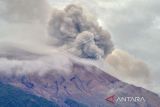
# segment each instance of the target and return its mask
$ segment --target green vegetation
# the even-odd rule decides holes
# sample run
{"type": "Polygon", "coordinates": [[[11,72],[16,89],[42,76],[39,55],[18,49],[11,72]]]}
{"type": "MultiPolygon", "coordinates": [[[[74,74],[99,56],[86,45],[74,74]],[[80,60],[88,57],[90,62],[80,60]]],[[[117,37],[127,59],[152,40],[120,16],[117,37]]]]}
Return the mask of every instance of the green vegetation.
{"type": "Polygon", "coordinates": [[[12,86],[8,85],[7,85],[0,83],[0,107],[59,107],[59,105],[54,102],[49,101],[43,98],[35,96],[36,95],[32,95],[21,90],[12,86]]]}

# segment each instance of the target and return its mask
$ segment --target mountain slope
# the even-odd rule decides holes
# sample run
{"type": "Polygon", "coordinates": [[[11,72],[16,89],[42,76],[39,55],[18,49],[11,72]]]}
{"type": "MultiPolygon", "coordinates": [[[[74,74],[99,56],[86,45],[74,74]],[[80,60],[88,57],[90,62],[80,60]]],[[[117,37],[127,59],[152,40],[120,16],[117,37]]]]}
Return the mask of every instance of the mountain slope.
{"type": "Polygon", "coordinates": [[[42,75],[41,75],[34,73],[19,75],[12,75],[10,76],[0,75],[0,79],[3,83],[12,85],[20,88],[25,91],[33,94],[47,99],[51,101],[56,101],[57,105],[58,103],[60,107],[113,107],[111,106],[118,107],[159,107],[160,103],[160,98],[155,94],[149,91],[142,88],[138,87],[125,83],[106,73],[94,66],[81,63],[74,61],[72,61],[72,67],[68,70],[70,70],[70,73],[62,73],[57,69],[53,70],[42,75]],[[114,105],[104,99],[111,95],[127,97],[127,96],[138,97],[143,97],[145,98],[145,102],[133,102],[119,103],[115,103],[114,105]]]}
{"type": "Polygon", "coordinates": [[[58,104],[57,104],[54,102],[49,101],[41,97],[38,97],[34,95],[32,95],[21,90],[12,86],[8,85],[7,85],[0,83],[0,107],[59,107],[58,104]]]}

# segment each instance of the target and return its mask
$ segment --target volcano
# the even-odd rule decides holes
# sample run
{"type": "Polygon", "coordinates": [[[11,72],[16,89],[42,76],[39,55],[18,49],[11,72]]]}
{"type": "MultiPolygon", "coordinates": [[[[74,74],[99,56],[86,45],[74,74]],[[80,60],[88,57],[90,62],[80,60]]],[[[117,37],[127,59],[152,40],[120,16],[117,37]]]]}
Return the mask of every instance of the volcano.
{"type": "MultiPolygon", "coordinates": [[[[17,88],[25,93],[28,93],[35,96],[46,99],[50,102],[54,102],[55,103],[60,107],[159,107],[160,103],[160,99],[158,95],[152,92],[142,88],[129,84],[125,83],[105,72],[99,68],[93,65],[88,64],[74,60],[70,60],[70,63],[72,63],[72,66],[70,68],[66,68],[66,69],[71,72],[67,73],[61,73],[61,71],[55,67],[56,68],[51,71],[49,71],[41,75],[37,73],[32,73],[17,75],[16,74],[8,75],[1,74],[0,76],[0,80],[3,84],[11,86],[17,88]],[[130,97],[142,97],[146,100],[142,102],[115,102],[114,104],[106,100],[109,96],[113,96],[130,97]]],[[[12,105],[10,105],[10,107],[15,107],[12,105]]],[[[3,99],[4,95],[0,98],[3,99]]],[[[0,105],[2,105],[1,101],[0,100],[0,105]]],[[[31,106],[27,106],[25,107],[29,107],[31,106]]],[[[55,106],[51,106],[49,107],[53,107],[55,106]]],[[[53,67],[54,69],[54,64],[53,67]]],[[[7,106],[2,106],[5,107],[7,106]]],[[[65,69],[65,65],[64,68],[65,69]]]]}

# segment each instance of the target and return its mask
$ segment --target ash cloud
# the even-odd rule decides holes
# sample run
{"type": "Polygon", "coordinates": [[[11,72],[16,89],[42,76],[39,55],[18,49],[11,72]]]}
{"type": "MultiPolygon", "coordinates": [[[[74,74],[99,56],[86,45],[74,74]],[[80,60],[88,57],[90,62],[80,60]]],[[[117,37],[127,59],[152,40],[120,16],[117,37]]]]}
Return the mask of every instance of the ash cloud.
{"type": "Polygon", "coordinates": [[[112,40],[111,42],[110,34],[106,31],[105,31],[98,25],[97,20],[94,20],[90,18],[85,14],[82,12],[84,12],[82,8],[76,5],[69,5],[63,10],[55,10],[49,23],[48,32],[49,30],[49,35],[51,36],[55,46],[61,47],[65,47],[70,52],[80,57],[85,58],[98,59],[101,57],[105,57],[112,51],[113,47],[112,40]]]}
{"type": "Polygon", "coordinates": [[[112,53],[113,54],[108,55],[108,57],[106,59],[107,63],[109,64],[112,69],[112,73],[117,77],[123,80],[133,84],[137,84],[142,85],[146,84],[146,85],[150,83],[150,70],[147,64],[141,60],[136,58],[128,53],[124,51],[119,49],[115,49],[112,53]]]}

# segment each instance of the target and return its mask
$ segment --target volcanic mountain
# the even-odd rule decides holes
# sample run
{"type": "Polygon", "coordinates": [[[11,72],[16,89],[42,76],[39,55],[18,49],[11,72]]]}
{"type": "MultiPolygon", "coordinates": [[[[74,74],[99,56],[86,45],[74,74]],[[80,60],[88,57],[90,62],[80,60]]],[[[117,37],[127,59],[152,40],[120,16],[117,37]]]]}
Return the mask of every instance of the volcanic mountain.
{"type": "MultiPolygon", "coordinates": [[[[47,100],[55,103],[61,107],[159,107],[160,103],[160,99],[158,95],[152,92],[147,90],[140,87],[137,87],[133,85],[125,83],[105,72],[99,68],[93,65],[80,62],[76,60],[70,59],[69,62],[71,67],[67,67],[62,64],[61,68],[64,68],[62,69],[58,69],[53,63],[52,68],[54,69],[47,71],[49,72],[41,73],[36,72],[24,73],[18,74],[14,73],[8,75],[4,74],[1,73],[0,77],[0,81],[4,84],[10,85],[10,86],[18,88],[24,92],[33,95],[38,96],[38,97],[47,99],[47,100]],[[126,97],[143,97],[145,100],[145,102],[118,102],[114,104],[110,103],[105,99],[112,95],[126,97]],[[65,68],[68,72],[64,72],[65,68]]],[[[16,70],[17,69],[13,69],[13,73],[16,70]]],[[[6,96],[2,96],[1,99],[2,99],[6,96]]],[[[63,63],[63,60],[59,61],[63,63]]],[[[29,107],[31,106],[27,106],[25,107],[29,107]]],[[[17,97],[19,96],[18,94],[17,97]]]]}

